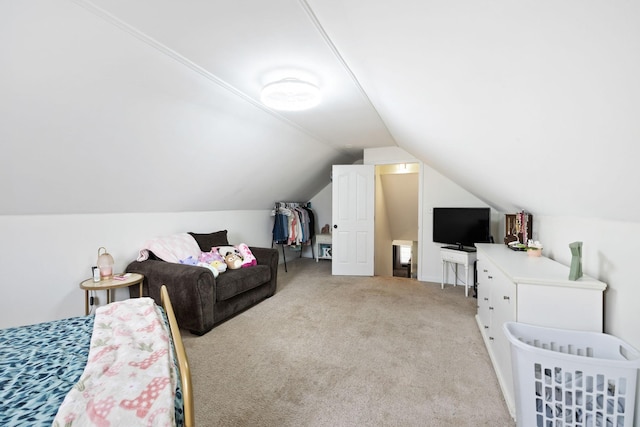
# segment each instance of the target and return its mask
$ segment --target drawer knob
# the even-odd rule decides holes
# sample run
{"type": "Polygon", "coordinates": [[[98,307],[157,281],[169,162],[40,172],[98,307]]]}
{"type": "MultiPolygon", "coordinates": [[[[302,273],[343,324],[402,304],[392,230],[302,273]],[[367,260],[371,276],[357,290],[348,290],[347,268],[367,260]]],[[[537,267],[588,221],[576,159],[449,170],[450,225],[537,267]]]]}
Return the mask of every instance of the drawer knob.
{"type": "Polygon", "coordinates": [[[489,274],[488,279],[493,279],[493,276],[490,276],[489,274]]]}
{"type": "Polygon", "coordinates": [[[493,337],[489,337],[489,340],[493,341],[495,339],[493,337]]]}
{"type": "Polygon", "coordinates": [[[508,296],[503,296],[503,299],[506,300],[510,300],[510,297],[508,296]]]}
{"type": "Polygon", "coordinates": [[[490,299],[488,297],[484,297],[484,300],[487,301],[490,299]]]}
{"type": "Polygon", "coordinates": [[[490,306],[489,309],[489,310],[493,310],[494,308],[490,306]]]}
{"type": "Polygon", "coordinates": [[[485,325],[484,327],[485,329],[489,329],[489,326],[485,325]]]}

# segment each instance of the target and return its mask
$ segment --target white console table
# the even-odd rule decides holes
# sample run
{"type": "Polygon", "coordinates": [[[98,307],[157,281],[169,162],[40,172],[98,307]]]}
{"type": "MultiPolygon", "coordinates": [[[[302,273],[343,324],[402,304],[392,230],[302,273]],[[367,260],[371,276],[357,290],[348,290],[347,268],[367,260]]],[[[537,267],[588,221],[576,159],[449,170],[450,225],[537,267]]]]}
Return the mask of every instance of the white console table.
{"type": "Polygon", "coordinates": [[[455,264],[455,271],[454,286],[457,286],[458,276],[457,272],[459,264],[464,266],[466,280],[464,284],[465,288],[465,296],[468,296],[468,292],[472,279],[473,275],[470,276],[470,265],[472,268],[476,258],[476,252],[469,252],[462,250],[455,249],[447,247],[441,247],[442,274],[441,287],[444,290],[444,285],[447,281],[447,268],[448,264],[455,264]]]}

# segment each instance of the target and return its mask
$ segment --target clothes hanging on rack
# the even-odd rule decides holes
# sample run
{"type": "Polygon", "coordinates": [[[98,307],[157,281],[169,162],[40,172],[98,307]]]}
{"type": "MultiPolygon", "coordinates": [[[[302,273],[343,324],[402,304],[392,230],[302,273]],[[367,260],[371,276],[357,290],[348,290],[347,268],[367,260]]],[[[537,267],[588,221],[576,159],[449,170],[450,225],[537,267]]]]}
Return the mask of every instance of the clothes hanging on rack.
{"type": "Polygon", "coordinates": [[[294,202],[277,202],[275,208],[272,212],[272,216],[275,216],[273,230],[273,241],[276,243],[291,246],[297,246],[310,243],[315,234],[315,219],[313,211],[308,204],[302,204],[294,202]]]}
{"type": "MultiPolygon", "coordinates": [[[[311,244],[312,240],[315,235],[315,217],[309,203],[303,204],[292,202],[276,202],[275,208],[270,215],[274,216],[273,235],[273,243],[282,245],[283,259],[286,273],[287,270],[286,257],[284,247],[286,245],[300,248],[300,257],[302,256],[301,245],[306,244],[311,244]]],[[[311,245],[312,253],[313,256],[313,245],[311,245]]]]}
{"type": "Polygon", "coordinates": [[[272,211],[272,215],[275,216],[273,230],[273,241],[277,244],[285,244],[288,240],[288,225],[289,223],[288,218],[291,214],[291,210],[284,208],[279,208],[277,205],[275,211],[272,211]]]}

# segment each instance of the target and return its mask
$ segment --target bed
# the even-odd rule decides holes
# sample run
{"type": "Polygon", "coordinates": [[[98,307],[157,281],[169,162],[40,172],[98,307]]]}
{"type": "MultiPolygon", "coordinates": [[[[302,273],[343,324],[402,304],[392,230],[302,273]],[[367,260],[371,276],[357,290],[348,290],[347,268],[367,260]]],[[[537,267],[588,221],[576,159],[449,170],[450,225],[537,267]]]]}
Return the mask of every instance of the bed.
{"type": "Polygon", "coordinates": [[[193,399],[190,369],[167,289],[164,285],[161,289],[162,309],[149,298],[138,298],[112,303],[98,309],[95,315],[77,317],[21,327],[0,330],[0,425],[8,426],[147,425],[194,425],[193,399]]]}

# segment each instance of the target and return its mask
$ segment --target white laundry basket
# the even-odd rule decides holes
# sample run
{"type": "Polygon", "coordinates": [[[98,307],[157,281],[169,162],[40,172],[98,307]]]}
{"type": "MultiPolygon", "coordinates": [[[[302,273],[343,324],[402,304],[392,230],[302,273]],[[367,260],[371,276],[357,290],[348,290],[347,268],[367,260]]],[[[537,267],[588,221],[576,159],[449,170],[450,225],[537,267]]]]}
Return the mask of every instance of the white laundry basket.
{"type": "Polygon", "coordinates": [[[611,335],[599,333],[548,328],[513,322],[505,322],[504,331],[511,344],[512,363],[516,409],[517,427],[633,427],[638,370],[640,366],[640,352],[625,342],[611,335]]]}

